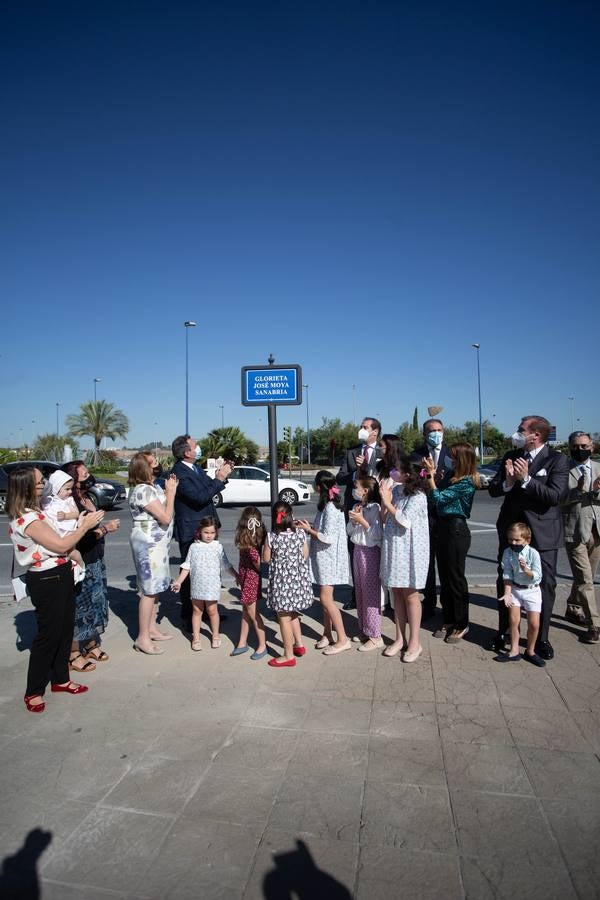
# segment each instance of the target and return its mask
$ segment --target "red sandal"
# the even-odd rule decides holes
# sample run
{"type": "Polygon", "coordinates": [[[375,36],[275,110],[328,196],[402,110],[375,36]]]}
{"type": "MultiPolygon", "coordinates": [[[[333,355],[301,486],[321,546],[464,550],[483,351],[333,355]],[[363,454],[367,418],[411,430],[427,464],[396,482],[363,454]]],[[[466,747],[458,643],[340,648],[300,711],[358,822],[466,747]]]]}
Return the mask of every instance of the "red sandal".
{"type": "Polygon", "coordinates": [[[36,713],[40,713],[44,712],[45,708],[45,703],[42,699],[42,703],[33,704],[31,701],[37,697],[43,697],[43,695],[31,695],[29,696],[25,695],[24,700],[27,710],[36,713]]]}
{"type": "Polygon", "coordinates": [[[79,694],[87,692],[89,689],[87,686],[70,681],[66,685],[54,684],[51,685],[51,692],[66,692],[70,694],[79,694]]]}

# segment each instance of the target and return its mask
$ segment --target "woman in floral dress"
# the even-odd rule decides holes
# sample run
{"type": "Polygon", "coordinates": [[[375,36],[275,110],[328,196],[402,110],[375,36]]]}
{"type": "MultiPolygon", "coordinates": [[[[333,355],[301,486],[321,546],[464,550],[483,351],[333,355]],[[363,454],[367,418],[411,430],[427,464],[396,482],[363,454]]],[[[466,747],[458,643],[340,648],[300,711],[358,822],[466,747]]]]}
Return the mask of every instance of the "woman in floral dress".
{"type": "Polygon", "coordinates": [[[139,631],[133,649],[153,655],[165,652],[152,642],[168,640],[173,636],[162,634],[156,625],[157,595],[169,589],[171,581],[169,562],[169,547],[173,530],[174,499],[178,481],[174,475],[166,478],[164,490],[154,482],[153,470],[157,462],[148,453],[138,453],[132,458],[129,468],[129,483],[131,487],[128,499],[133,521],[130,541],[137,577],[139,596],[139,631]]]}

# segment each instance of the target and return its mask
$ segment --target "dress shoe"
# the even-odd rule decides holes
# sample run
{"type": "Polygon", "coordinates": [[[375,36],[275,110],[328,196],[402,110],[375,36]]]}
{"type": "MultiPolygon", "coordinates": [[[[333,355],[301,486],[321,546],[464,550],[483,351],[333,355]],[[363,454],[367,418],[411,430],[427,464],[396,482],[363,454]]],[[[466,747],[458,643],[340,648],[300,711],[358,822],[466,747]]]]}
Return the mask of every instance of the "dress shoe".
{"type": "Polygon", "coordinates": [[[590,644],[597,643],[600,639],[600,628],[594,627],[590,627],[587,632],[580,636],[579,641],[586,644],[590,644]]]}
{"type": "MultiPolygon", "coordinates": [[[[536,648],[536,654],[544,660],[552,660],[554,657],[554,650],[552,646],[549,641],[538,641],[536,648]]],[[[526,654],[523,655],[526,657],[526,654]]]]}
{"type": "MultiPolygon", "coordinates": [[[[545,661],[538,653],[530,654],[526,651],[523,654],[523,659],[528,662],[538,667],[545,667],[546,663],[545,661]]],[[[548,642],[541,642],[549,645],[548,642]]],[[[553,657],[547,657],[550,659],[553,657]]]]}
{"type": "Polygon", "coordinates": [[[345,611],[353,609],[357,608],[356,607],[356,603],[354,599],[352,599],[343,604],[342,609],[345,611]]]}
{"type": "Polygon", "coordinates": [[[587,621],[586,617],[581,608],[572,605],[568,605],[565,614],[564,618],[573,624],[581,626],[587,626],[587,621]]]}

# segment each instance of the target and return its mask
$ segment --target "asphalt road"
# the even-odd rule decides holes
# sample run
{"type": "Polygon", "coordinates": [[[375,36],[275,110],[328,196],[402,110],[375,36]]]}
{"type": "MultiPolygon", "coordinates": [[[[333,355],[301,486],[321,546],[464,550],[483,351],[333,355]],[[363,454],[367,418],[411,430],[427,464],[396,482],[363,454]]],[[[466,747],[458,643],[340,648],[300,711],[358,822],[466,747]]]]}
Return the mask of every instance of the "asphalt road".
{"type": "MultiPolygon", "coordinates": [[[[495,583],[497,542],[495,526],[500,500],[491,499],[485,490],[476,493],[470,523],[472,542],[467,562],[466,573],[471,586],[490,586],[495,583]]],[[[127,506],[106,513],[107,518],[119,518],[121,522],[120,530],[107,538],[106,558],[108,569],[109,583],[118,588],[131,586],[134,573],[128,539],[131,525],[131,519],[127,506]]],[[[7,534],[7,519],[5,515],[0,515],[0,595],[10,595],[11,546],[7,534]]],[[[235,529],[242,507],[224,507],[219,510],[222,526],[220,538],[233,564],[237,564],[237,551],[233,544],[235,529]]],[[[558,567],[559,579],[571,581],[570,571],[565,552],[561,550],[558,567]]],[[[312,519],[316,510],[316,502],[312,501],[295,507],[296,515],[312,519]]],[[[172,551],[173,574],[176,575],[178,562],[177,545],[173,542],[172,551]]],[[[269,523],[268,505],[262,508],[263,518],[269,523]]]]}

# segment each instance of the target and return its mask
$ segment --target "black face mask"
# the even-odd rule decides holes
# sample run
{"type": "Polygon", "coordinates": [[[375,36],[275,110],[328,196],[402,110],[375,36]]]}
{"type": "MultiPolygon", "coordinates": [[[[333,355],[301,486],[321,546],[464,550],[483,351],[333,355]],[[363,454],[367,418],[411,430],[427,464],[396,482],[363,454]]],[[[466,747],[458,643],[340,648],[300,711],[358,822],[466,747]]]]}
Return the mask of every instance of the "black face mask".
{"type": "Polygon", "coordinates": [[[511,550],[518,554],[524,549],[525,545],[521,544],[511,544],[510,547],[511,550]]]}
{"type": "Polygon", "coordinates": [[[157,478],[161,477],[163,473],[163,468],[161,464],[158,464],[152,469],[153,475],[156,479],[157,478]]]}
{"type": "Polygon", "coordinates": [[[579,448],[575,448],[571,450],[571,454],[572,458],[581,463],[586,462],[590,458],[591,454],[591,450],[587,450],[579,448]]]}
{"type": "Polygon", "coordinates": [[[86,479],[80,482],[79,485],[80,490],[84,492],[88,490],[96,484],[96,479],[93,475],[89,475],[86,479]]]}

